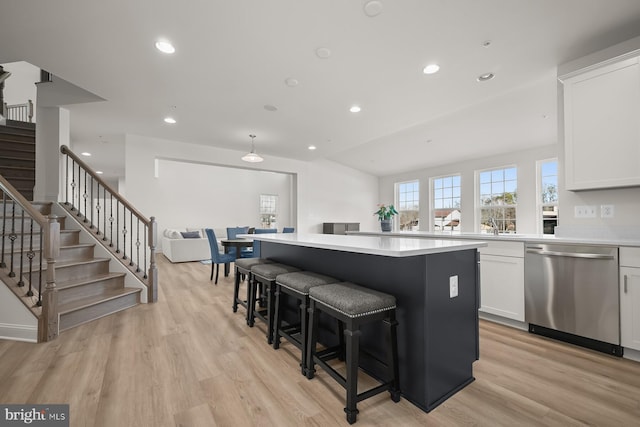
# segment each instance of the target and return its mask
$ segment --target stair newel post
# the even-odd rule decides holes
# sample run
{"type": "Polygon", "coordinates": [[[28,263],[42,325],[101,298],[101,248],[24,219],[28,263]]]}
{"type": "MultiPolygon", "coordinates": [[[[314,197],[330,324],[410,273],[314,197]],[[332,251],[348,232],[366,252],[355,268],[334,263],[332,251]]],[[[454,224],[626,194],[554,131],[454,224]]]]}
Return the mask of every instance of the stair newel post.
{"type": "Polygon", "coordinates": [[[148,277],[149,275],[148,286],[148,302],[157,302],[158,296],[158,292],[157,288],[158,284],[158,272],[155,257],[157,238],[157,223],[154,216],[150,217],[149,230],[149,241],[148,241],[150,252],[150,263],[148,277]]]}
{"type": "Polygon", "coordinates": [[[46,278],[46,284],[45,289],[42,295],[42,311],[39,322],[39,342],[54,340],[59,334],[58,313],[58,296],[55,281],[55,264],[60,252],[60,226],[57,215],[49,215],[44,234],[45,244],[44,250],[47,263],[46,278]]]}

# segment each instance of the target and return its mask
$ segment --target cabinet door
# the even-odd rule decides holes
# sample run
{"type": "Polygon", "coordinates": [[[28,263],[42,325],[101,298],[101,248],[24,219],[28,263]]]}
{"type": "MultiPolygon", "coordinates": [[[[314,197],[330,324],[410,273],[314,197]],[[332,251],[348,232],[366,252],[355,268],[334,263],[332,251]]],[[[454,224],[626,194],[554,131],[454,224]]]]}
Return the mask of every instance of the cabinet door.
{"type": "Polygon", "coordinates": [[[481,254],[480,272],[481,278],[481,311],[500,316],[524,322],[524,258],[509,257],[481,254]]]}
{"type": "Polygon", "coordinates": [[[630,348],[640,351],[640,268],[621,267],[620,270],[620,299],[621,305],[620,309],[621,321],[621,344],[623,347],[630,348]]]}
{"type": "Polygon", "coordinates": [[[564,80],[565,185],[568,190],[610,188],[640,185],[640,65],[637,57],[604,66],[564,80]]]}

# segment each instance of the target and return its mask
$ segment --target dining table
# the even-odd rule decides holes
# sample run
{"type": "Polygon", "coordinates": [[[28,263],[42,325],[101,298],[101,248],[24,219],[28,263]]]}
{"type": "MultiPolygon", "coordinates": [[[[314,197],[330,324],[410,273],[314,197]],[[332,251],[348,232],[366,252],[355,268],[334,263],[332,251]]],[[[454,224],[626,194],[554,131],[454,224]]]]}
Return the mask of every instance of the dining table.
{"type": "MultiPolygon", "coordinates": [[[[245,238],[237,238],[233,239],[221,239],[220,242],[224,249],[224,253],[229,253],[230,248],[236,248],[236,257],[238,257],[240,253],[242,248],[247,247],[253,247],[253,239],[245,238]]],[[[224,274],[226,278],[229,274],[230,266],[228,263],[224,265],[224,274]]]]}

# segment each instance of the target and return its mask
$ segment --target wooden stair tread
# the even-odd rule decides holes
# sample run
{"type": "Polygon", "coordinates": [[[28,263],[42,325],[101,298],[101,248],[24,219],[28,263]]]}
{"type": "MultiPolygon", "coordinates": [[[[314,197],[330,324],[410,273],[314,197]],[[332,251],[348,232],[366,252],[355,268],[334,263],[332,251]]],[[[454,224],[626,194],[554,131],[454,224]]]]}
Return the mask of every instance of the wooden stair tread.
{"type": "Polygon", "coordinates": [[[94,243],[79,243],[77,244],[61,246],[60,245],[60,249],[77,248],[94,247],[97,245],[94,243]]]}
{"type": "Polygon", "coordinates": [[[140,293],[143,289],[139,288],[132,288],[127,287],[119,289],[106,291],[101,294],[101,295],[84,298],[65,304],[59,304],[59,314],[62,315],[81,309],[95,305],[124,296],[136,293],[140,293]]]}
{"type": "Polygon", "coordinates": [[[107,261],[111,260],[108,258],[90,258],[92,259],[82,260],[78,260],[60,261],[56,263],[56,268],[71,266],[87,264],[88,264],[107,261]]]}
{"type": "Polygon", "coordinates": [[[108,279],[127,276],[125,273],[117,272],[111,272],[103,274],[96,275],[89,278],[81,279],[77,279],[69,281],[56,281],[56,286],[58,290],[62,289],[66,289],[78,286],[82,286],[88,284],[98,282],[103,280],[108,279]]]}

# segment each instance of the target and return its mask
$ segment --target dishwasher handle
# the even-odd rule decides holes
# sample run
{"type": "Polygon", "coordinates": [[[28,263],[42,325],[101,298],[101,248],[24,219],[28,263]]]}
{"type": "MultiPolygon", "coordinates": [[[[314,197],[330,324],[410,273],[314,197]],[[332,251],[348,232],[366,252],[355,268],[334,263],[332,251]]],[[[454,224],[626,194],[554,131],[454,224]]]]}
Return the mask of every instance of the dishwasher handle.
{"type": "Polygon", "coordinates": [[[612,260],[616,258],[612,255],[599,254],[591,253],[563,252],[555,251],[551,251],[543,250],[539,248],[527,248],[527,253],[537,254],[541,255],[550,256],[581,258],[589,259],[593,259],[612,260]]]}

